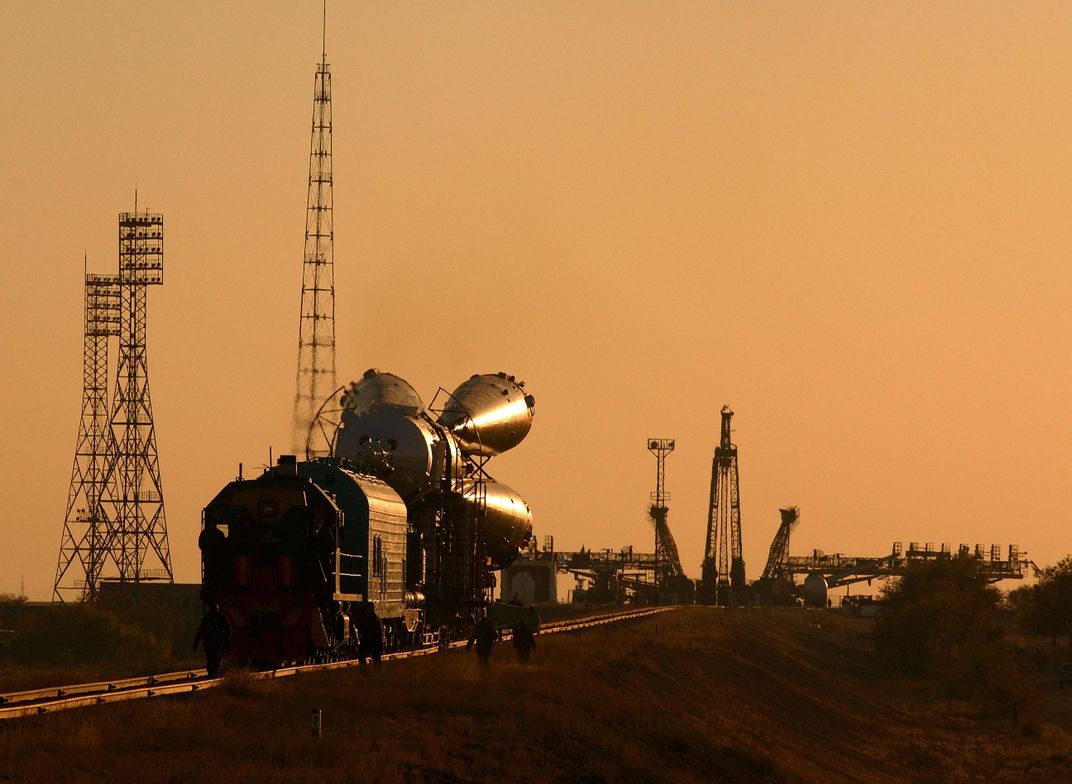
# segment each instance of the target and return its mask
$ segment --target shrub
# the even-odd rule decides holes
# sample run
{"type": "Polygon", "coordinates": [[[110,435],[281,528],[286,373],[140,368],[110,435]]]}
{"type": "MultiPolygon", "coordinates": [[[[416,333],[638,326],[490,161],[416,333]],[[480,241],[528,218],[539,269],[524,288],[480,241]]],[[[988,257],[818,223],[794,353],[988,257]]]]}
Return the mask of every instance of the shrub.
{"type": "Polygon", "coordinates": [[[1067,557],[1055,565],[1042,569],[1037,585],[1018,588],[1008,594],[1007,603],[1022,630],[1029,633],[1050,636],[1052,645],[1056,645],[1058,635],[1067,634],[1072,644],[1072,557],[1067,557]]]}
{"type": "Polygon", "coordinates": [[[883,592],[888,604],[875,626],[875,647],[893,667],[903,672],[941,677],[955,694],[986,698],[1006,713],[1018,717],[1023,704],[1032,692],[1032,684],[1021,661],[1011,647],[1005,644],[1000,593],[982,575],[979,562],[972,558],[955,558],[913,565],[904,576],[892,582],[883,592]]]}
{"type": "Polygon", "coordinates": [[[2,653],[4,659],[21,664],[117,664],[130,666],[170,664],[172,658],[167,647],[145,632],[122,624],[113,614],[85,604],[73,604],[41,608],[35,612],[19,612],[13,625],[17,632],[15,639],[2,653]]]}

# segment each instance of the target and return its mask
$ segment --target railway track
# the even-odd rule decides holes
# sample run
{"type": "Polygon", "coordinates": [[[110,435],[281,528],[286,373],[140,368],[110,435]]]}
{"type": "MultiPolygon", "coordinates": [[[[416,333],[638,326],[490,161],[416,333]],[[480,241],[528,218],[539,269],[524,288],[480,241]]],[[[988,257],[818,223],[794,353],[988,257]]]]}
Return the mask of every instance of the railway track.
{"type": "MultiPolygon", "coordinates": [[[[225,681],[224,677],[209,678],[204,668],[99,682],[36,689],[0,694],[0,720],[16,718],[129,700],[197,692],[217,686],[225,681]]],[[[574,631],[653,615],[673,608],[660,607],[603,614],[542,624],[539,636],[574,631]]],[[[349,668],[360,665],[357,659],[345,659],[339,661],[287,667],[252,673],[252,677],[260,679],[277,679],[311,672],[349,668]]],[[[456,649],[466,646],[466,640],[452,642],[443,649],[435,647],[384,654],[382,660],[386,662],[431,655],[447,649],[456,649]]],[[[510,639],[510,633],[505,633],[503,639],[510,639]]]]}

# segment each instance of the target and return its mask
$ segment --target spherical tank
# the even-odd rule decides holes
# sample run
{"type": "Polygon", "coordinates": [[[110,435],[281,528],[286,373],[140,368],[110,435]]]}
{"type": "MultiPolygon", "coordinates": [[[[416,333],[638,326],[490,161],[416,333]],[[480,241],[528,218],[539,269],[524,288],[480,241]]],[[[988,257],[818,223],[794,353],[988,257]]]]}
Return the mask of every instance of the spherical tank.
{"type": "Polygon", "coordinates": [[[373,368],[366,371],[360,381],[352,382],[349,388],[342,394],[341,401],[343,407],[359,414],[375,410],[388,409],[415,416],[423,410],[423,404],[418,394],[408,382],[394,374],[383,372],[373,368]]]}
{"type": "Polygon", "coordinates": [[[807,575],[803,584],[803,597],[806,605],[810,607],[827,607],[828,588],[826,580],[820,572],[812,572],[807,575]]]}
{"type": "Polygon", "coordinates": [[[407,497],[427,484],[434,477],[438,480],[443,474],[449,455],[450,444],[437,437],[434,427],[425,420],[389,409],[378,409],[359,414],[349,410],[344,411],[335,452],[336,456],[350,459],[360,466],[374,465],[381,459],[385,465],[374,473],[382,473],[385,481],[403,497],[407,497]]]}
{"type": "Polygon", "coordinates": [[[452,431],[459,441],[465,453],[493,456],[517,446],[529,432],[534,414],[534,397],[524,392],[523,382],[517,382],[513,377],[501,372],[497,374],[482,374],[473,376],[454,391],[438,421],[452,431]]]}
{"type": "MultiPolygon", "coordinates": [[[[491,558],[493,570],[505,568],[516,559],[520,549],[532,536],[532,513],[527,503],[509,486],[489,479],[485,484],[485,512],[479,534],[485,553],[491,558]]],[[[469,504],[477,503],[478,495],[471,480],[465,480],[465,497],[469,504]]]]}

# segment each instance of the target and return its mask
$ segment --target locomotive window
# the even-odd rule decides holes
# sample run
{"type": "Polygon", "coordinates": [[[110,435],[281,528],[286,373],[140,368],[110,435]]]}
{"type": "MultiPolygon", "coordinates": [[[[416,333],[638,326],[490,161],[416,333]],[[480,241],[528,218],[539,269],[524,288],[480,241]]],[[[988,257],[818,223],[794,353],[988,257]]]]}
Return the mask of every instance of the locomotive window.
{"type": "Polygon", "coordinates": [[[383,563],[382,540],[380,536],[375,536],[373,540],[372,566],[373,572],[373,576],[378,577],[382,576],[383,568],[383,563]]]}

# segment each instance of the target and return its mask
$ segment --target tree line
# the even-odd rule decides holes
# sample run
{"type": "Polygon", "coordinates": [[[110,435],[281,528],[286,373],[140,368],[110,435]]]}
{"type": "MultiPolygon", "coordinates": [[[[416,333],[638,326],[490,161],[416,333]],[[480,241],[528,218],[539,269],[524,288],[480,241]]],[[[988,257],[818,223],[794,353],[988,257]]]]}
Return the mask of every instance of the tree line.
{"type": "Polygon", "coordinates": [[[886,605],[874,628],[875,649],[891,670],[937,680],[953,695],[986,698],[1007,714],[1019,717],[1022,707],[1035,694],[1037,664],[1024,655],[1023,646],[1010,639],[1013,632],[1031,635],[1046,635],[1055,647],[1059,637],[1066,636],[1072,646],[1072,556],[1039,572],[1037,582],[1004,594],[987,581],[978,560],[967,556],[914,564],[905,575],[889,583],[883,592],[886,605]]]}

